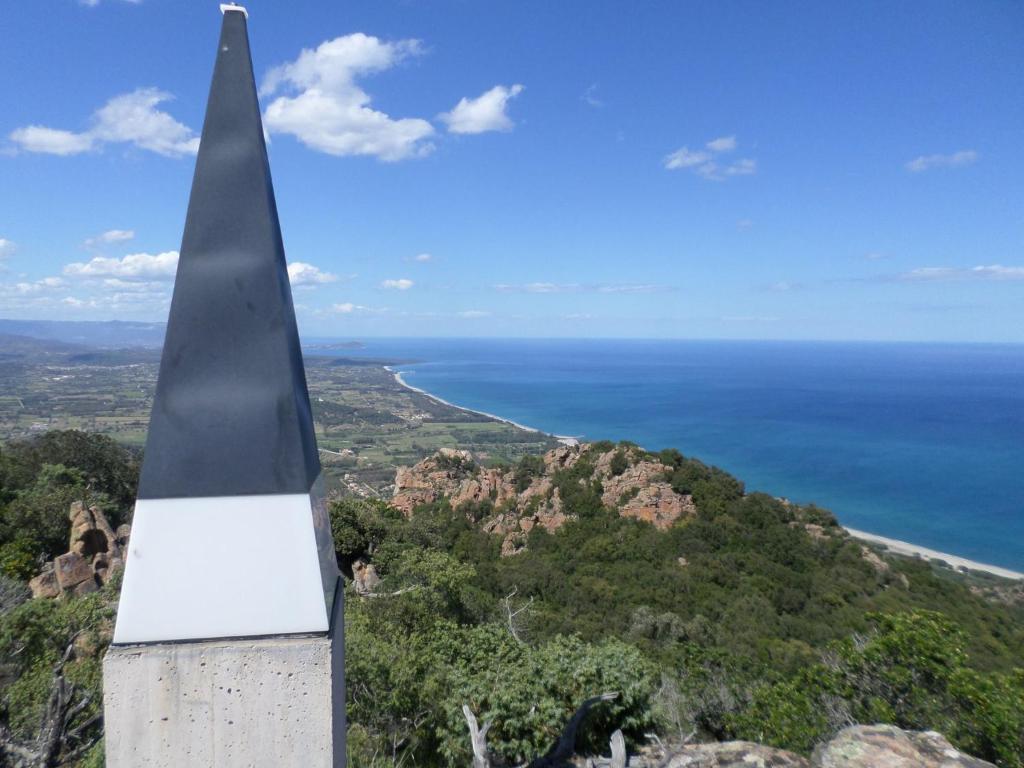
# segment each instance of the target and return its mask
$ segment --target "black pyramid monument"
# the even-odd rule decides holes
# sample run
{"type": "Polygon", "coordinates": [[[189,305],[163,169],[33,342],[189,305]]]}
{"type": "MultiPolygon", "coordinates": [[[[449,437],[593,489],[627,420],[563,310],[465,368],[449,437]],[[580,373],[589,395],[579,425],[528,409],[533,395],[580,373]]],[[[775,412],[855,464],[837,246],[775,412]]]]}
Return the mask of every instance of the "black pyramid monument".
{"type": "Polygon", "coordinates": [[[246,11],[230,4],[224,10],[221,34],[194,176],[143,465],[115,637],[115,643],[156,642],[328,631],[338,575],[323,496],[313,423],[248,42],[246,11]]]}
{"type": "Polygon", "coordinates": [[[297,329],[252,67],[244,13],[227,12],[224,19],[188,210],[139,490],[140,498],[202,497],[308,492],[320,470],[297,329]]]}

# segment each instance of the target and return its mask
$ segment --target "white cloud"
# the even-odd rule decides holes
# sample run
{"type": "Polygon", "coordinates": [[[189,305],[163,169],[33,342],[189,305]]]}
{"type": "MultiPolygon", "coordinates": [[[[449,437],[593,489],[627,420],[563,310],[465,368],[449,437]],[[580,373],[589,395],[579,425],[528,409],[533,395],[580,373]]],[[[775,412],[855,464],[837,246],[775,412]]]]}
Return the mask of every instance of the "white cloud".
{"type": "MultiPolygon", "coordinates": [[[[80,4],[89,7],[96,7],[100,4],[101,0],[79,0],[80,4]]],[[[132,4],[140,4],[142,0],[122,0],[125,2],[132,4]]]]}
{"type": "Polygon", "coordinates": [[[50,292],[63,286],[64,282],[61,278],[53,276],[34,281],[24,281],[16,283],[12,285],[8,284],[4,286],[4,294],[9,295],[27,296],[50,292]]]}
{"type": "Polygon", "coordinates": [[[706,146],[711,151],[716,153],[733,151],[737,148],[736,136],[726,136],[714,139],[708,142],[706,146]]]}
{"type": "Polygon", "coordinates": [[[685,146],[666,156],[664,163],[666,168],[670,170],[675,170],[696,167],[708,163],[711,159],[711,154],[703,151],[692,151],[685,146]]]}
{"type": "Polygon", "coordinates": [[[108,143],[125,143],[166,156],[175,157],[196,154],[200,140],[191,129],[176,120],[169,114],[157,108],[159,104],[172,99],[171,95],[156,88],[141,88],[131,92],[113,97],[91,117],[92,127],[81,133],[35,125],[19,128],[10,133],[10,139],[23,151],[67,156],[94,150],[108,143]]]}
{"type": "Polygon", "coordinates": [[[585,103],[592,107],[599,108],[603,107],[605,105],[603,101],[596,96],[596,94],[598,87],[597,83],[593,83],[588,87],[580,98],[585,103]]]}
{"type": "Polygon", "coordinates": [[[756,160],[750,159],[740,159],[723,169],[722,173],[727,176],[750,175],[756,173],[757,167],[756,160]]]}
{"type": "Polygon", "coordinates": [[[8,137],[23,150],[29,152],[50,154],[64,156],[83,153],[93,149],[95,142],[90,133],[77,134],[69,131],[49,128],[44,126],[31,125],[14,130],[8,137]]]}
{"type": "Polygon", "coordinates": [[[524,90],[524,85],[516,84],[509,87],[497,85],[474,99],[463,97],[451,111],[438,116],[448,127],[449,132],[460,134],[477,134],[492,131],[511,131],[515,125],[506,112],[508,101],[517,96],[524,90]]]}
{"type": "Polygon", "coordinates": [[[908,171],[916,173],[938,168],[953,168],[971,165],[978,159],[978,153],[973,150],[962,150],[949,154],[937,154],[920,156],[906,163],[905,167],[908,171]]]}
{"type": "Polygon", "coordinates": [[[420,253],[413,257],[413,261],[417,262],[422,263],[430,262],[434,257],[429,253],[420,253]]]}
{"type": "Polygon", "coordinates": [[[64,275],[86,278],[118,278],[126,280],[169,280],[174,278],[178,260],[178,251],[169,251],[154,255],[145,253],[130,254],[121,258],[95,257],[86,263],[78,262],[66,265],[63,270],[64,275]]]}
{"type": "Polygon", "coordinates": [[[414,281],[406,278],[401,278],[399,279],[386,279],[381,282],[381,287],[387,289],[394,289],[404,291],[409,289],[414,286],[414,281]]]}
{"type": "Polygon", "coordinates": [[[601,283],[595,284],[532,282],[524,284],[499,284],[494,286],[496,290],[508,293],[531,293],[538,294],[571,293],[635,294],[664,292],[672,290],[672,286],[638,283],[601,283]]]}
{"type": "Polygon", "coordinates": [[[357,304],[350,302],[338,303],[332,305],[329,312],[335,314],[369,314],[378,315],[390,312],[387,308],[366,306],[357,304]]]}
{"type": "Polygon", "coordinates": [[[757,171],[756,159],[744,158],[725,163],[720,156],[737,150],[738,144],[735,136],[723,136],[708,141],[702,149],[692,150],[685,146],[667,155],[663,160],[664,167],[669,170],[687,170],[708,180],[721,181],[733,176],[752,175],[757,171]]]}
{"type": "Polygon", "coordinates": [[[288,265],[288,275],[292,286],[308,286],[336,282],[338,278],[334,274],[326,272],[311,264],[302,262],[293,262],[288,265]]]}
{"type": "Polygon", "coordinates": [[[94,237],[88,238],[85,242],[86,247],[92,247],[129,241],[135,237],[135,232],[131,230],[112,229],[94,237]]]}
{"type": "Polygon", "coordinates": [[[968,268],[940,267],[925,267],[915,269],[897,276],[897,280],[915,282],[967,280],[990,281],[1013,281],[1024,280],[1024,266],[1007,266],[995,264],[996,265],[981,265],[968,268]]]}
{"type": "Polygon", "coordinates": [[[8,239],[0,238],[0,259],[6,258],[12,255],[16,249],[16,244],[8,239]]]}
{"type": "Polygon", "coordinates": [[[422,43],[413,39],[388,42],[358,32],[326,41],[313,50],[304,49],[295,61],[283,64],[269,71],[262,84],[261,95],[268,96],[284,91],[266,107],[264,122],[269,132],[290,134],[311,148],[333,155],[371,155],[385,161],[394,161],[426,155],[433,150],[433,145],[426,140],[434,134],[434,128],[428,121],[418,118],[393,119],[385,113],[370,107],[370,96],[355,83],[360,76],[390,69],[402,61],[422,53],[422,43]]]}
{"type": "Polygon", "coordinates": [[[466,319],[476,319],[490,316],[492,314],[487,311],[477,310],[465,310],[457,313],[458,317],[466,319]]]}

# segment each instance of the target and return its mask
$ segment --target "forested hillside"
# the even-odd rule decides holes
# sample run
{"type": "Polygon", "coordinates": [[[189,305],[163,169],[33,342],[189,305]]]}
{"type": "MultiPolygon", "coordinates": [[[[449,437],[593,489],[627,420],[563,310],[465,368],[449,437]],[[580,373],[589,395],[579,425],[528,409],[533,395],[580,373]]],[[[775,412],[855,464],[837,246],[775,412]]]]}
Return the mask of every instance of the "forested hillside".
{"type": "MultiPolygon", "coordinates": [[[[649,454],[632,445],[597,444],[524,458],[514,465],[482,465],[469,454],[449,450],[399,474],[396,501],[338,498],[330,505],[334,540],[346,580],[346,667],[351,765],[469,765],[472,756],[463,705],[491,727],[487,739],[495,758],[518,764],[547,751],[583,700],[613,690],[619,697],[593,707],[581,733],[580,751],[606,752],[610,732],[622,729],[632,750],[657,737],[666,742],[747,739],[806,753],[847,724],[884,722],[910,729],[937,729],[964,751],[1011,768],[1024,766],[1024,616],[1018,604],[985,600],[957,578],[924,562],[881,556],[845,534],[828,512],[749,492],[730,475],[673,451],[649,454]]],[[[54,765],[100,765],[99,668],[116,606],[118,578],[84,595],[65,590],[57,599],[31,598],[25,583],[69,547],[69,508],[75,501],[102,511],[112,526],[129,521],[139,456],[104,437],[63,431],[5,445],[0,452],[0,684],[2,691],[0,742],[5,750],[54,748],[54,765]]]]}

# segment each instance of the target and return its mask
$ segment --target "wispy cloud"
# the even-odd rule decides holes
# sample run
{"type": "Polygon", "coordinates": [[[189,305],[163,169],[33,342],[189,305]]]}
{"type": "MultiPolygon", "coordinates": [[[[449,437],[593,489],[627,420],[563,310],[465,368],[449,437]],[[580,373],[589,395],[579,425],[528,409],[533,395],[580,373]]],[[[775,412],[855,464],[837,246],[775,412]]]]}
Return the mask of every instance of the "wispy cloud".
{"type": "Polygon", "coordinates": [[[156,88],[143,88],[112,98],[91,116],[92,127],[82,133],[32,124],[15,130],[9,135],[11,140],[21,151],[66,156],[96,150],[107,144],[127,144],[165,156],[176,157],[196,154],[200,140],[192,130],[157,107],[161,104],[172,99],[171,95],[156,88]]]}
{"type": "Polygon", "coordinates": [[[583,102],[592,107],[599,108],[605,106],[605,102],[597,97],[598,83],[593,83],[588,87],[580,97],[583,102]]]}
{"type": "Polygon", "coordinates": [[[125,242],[134,239],[136,233],[132,230],[113,229],[104,232],[94,237],[89,238],[85,240],[84,245],[88,248],[94,248],[106,245],[125,242]]]}
{"type": "Polygon", "coordinates": [[[1024,280],[1024,266],[1007,266],[995,264],[993,265],[980,265],[966,268],[952,267],[924,267],[911,270],[888,278],[904,282],[970,281],[1019,281],[1024,280]]]}
{"type": "Polygon", "coordinates": [[[384,314],[389,312],[388,308],[380,307],[373,307],[356,304],[352,302],[334,303],[330,309],[330,313],[347,315],[354,314],[384,314]]]}
{"type": "Polygon", "coordinates": [[[663,161],[664,167],[669,170],[686,170],[708,180],[722,181],[732,177],[756,174],[757,168],[756,159],[744,158],[728,161],[723,156],[736,150],[738,146],[736,137],[731,135],[716,138],[707,142],[702,149],[692,150],[688,147],[684,146],[666,156],[663,161]]]}
{"type": "Polygon", "coordinates": [[[420,263],[425,263],[429,262],[433,260],[432,254],[423,252],[416,255],[411,258],[412,261],[420,263]]]}
{"type": "Polygon", "coordinates": [[[293,262],[288,265],[288,272],[290,283],[293,287],[306,286],[312,286],[323,284],[336,282],[338,279],[337,275],[323,271],[319,268],[311,264],[302,262],[293,262]]]}
{"type": "MultiPolygon", "coordinates": [[[[100,6],[101,0],[79,0],[80,4],[87,7],[95,7],[100,6]]],[[[122,2],[126,2],[129,4],[140,4],[143,0],[121,0],[122,2]]]]}
{"type": "Polygon", "coordinates": [[[370,106],[371,98],[356,82],[360,77],[390,69],[404,61],[423,54],[423,47],[419,40],[410,39],[388,42],[360,32],[326,41],[314,49],[304,49],[297,59],[271,69],[263,80],[261,94],[267,97],[283,92],[266,107],[264,121],[269,132],[293,135],[310,148],[335,156],[367,155],[391,162],[428,155],[435,147],[428,140],[435,132],[429,121],[419,118],[394,118],[370,106]]]}
{"type": "Polygon", "coordinates": [[[441,114],[437,117],[447,125],[449,132],[459,134],[476,134],[493,131],[512,131],[514,123],[507,113],[508,102],[523,92],[524,86],[519,83],[509,86],[497,85],[475,98],[463,97],[451,111],[441,114]]]}
{"type": "Polygon", "coordinates": [[[920,156],[906,163],[905,167],[909,172],[918,173],[939,168],[954,168],[968,166],[976,162],[979,154],[974,150],[961,150],[950,154],[936,154],[920,156]]]}
{"type": "Polygon", "coordinates": [[[401,278],[397,279],[385,279],[380,284],[381,288],[404,291],[408,290],[414,286],[414,281],[407,278],[401,278]]]}
{"type": "Polygon", "coordinates": [[[790,292],[800,290],[805,286],[802,283],[784,280],[782,280],[769,284],[766,289],[772,292],[790,292]]]}
{"type": "Polygon", "coordinates": [[[492,313],[488,311],[471,309],[462,311],[456,313],[458,317],[465,319],[477,319],[487,317],[492,313]]]}
{"type": "Polygon", "coordinates": [[[8,239],[0,238],[0,260],[4,259],[12,255],[16,250],[16,244],[8,239]]]}
{"type": "Polygon", "coordinates": [[[530,293],[537,294],[570,293],[636,294],[655,293],[674,290],[673,286],[639,283],[599,283],[593,284],[538,282],[520,284],[498,284],[494,286],[496,290],[509,293],[530,293]]]}

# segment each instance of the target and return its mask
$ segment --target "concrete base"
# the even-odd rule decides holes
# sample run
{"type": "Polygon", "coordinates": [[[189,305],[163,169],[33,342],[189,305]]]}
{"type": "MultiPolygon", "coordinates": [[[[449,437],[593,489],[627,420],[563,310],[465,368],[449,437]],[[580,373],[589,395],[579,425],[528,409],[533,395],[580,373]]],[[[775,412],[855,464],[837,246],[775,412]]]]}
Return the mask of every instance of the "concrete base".
{"type": "Polygon", "coordinates": [[[342,768],[346,765],[343,631],[339,593],[331,635],[121,646],[111,646],[106,656],[103,671],[107,768],[342,768]]]}

